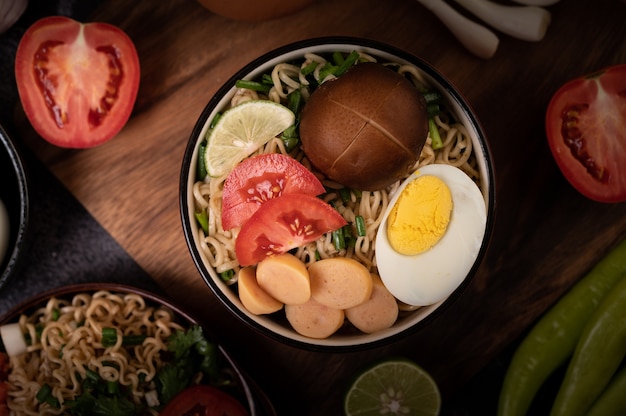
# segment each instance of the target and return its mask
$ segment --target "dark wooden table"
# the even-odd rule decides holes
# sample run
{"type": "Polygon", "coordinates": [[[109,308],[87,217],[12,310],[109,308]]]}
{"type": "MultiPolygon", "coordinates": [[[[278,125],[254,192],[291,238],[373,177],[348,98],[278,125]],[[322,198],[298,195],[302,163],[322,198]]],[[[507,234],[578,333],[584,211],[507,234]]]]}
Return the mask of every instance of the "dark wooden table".
{"type": "Polygon", "coordinates": [[[557,299],[620,239],[626,237],[626,204],[601,204],[585,199],[568,184],[557,168],[548,149],[544,131],[544,114],[551,95],[567,80],[609,65],[626,62],[626,3],[614,0],[568,0],[549,7],[553,20],[542,42],[525,42],[501,34],[499,49],[491,60],[473,57],[430,12],[413,0],[321,0],[292,16],[259,23],[229,21],[202,8],[194,0],[130,1],[104,1],[89,19],[113,23],[125,30],[136,44],[142,67],[141,85],[133,116],[119,135],[101,147],[79,151],[54,148],[32,134],[17,112],[21,138],[38,158],[166,294],[179,301],[212,328],[274,402],[280,414],[340,414],[342,395],[355,373],[379,358],[401,355],[414,359],[437,379],[445,400],[462,390],[467,382],[519,337],[557,299]],[[427,60],[458,86],[474,107],[486,130],[495,163],[497,183],[497,215],[492,242],[480,270],[462,296],[429,327],[390,345],[355,353],[317,353],[290,348],[257,334],[228,313],[204,284],[193,264],[184,241],[178,207],[178,182],[184,149],[195,122],[210,97],[235,71],[265,52],[292,41],[326,35],[352,35],[382,41],[404,49],[427,60]]]}

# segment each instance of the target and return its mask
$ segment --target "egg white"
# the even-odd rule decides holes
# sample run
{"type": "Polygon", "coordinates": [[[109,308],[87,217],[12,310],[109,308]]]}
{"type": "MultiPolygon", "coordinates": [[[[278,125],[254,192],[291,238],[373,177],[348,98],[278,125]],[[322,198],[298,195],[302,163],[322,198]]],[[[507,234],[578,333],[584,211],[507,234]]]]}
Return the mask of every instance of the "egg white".
{"type": "Polygon", "coordinates": [[[484,198],[479,188],[470,177],[458,168],[442,164],[434,164],[423,167],[406,179],[394,195],[389,204],[377,233],[375,249],[377,266],[381,279],[389,291],[399,300],[409,305],[420,306],[431,305],[444,300],[461,284],[474,264],[480,250],[486,229],[486,206],[484,198]],[[442,180],[449,188],[452,196],[453,206],[449,226],[437,244],[427,251],[416,255],[403,255],[393,249],[387,237],[387,223],[389,214],[406,185],[421,175],[433,175],[442,180]]]}

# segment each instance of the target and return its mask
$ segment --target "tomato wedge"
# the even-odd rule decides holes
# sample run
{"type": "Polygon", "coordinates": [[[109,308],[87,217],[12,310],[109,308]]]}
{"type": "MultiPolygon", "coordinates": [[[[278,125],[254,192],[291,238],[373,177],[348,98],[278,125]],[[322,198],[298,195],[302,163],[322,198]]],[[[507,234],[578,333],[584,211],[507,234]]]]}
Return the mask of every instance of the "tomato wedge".
{"type": "Polygon", "coordinates": [[[15,73],[19,96],[26,115],[33,127],[41,137],[58,146],[72,148],[87,148],[103,143],[115,136],[128,121],[134,105],[139,87],[140,71],[138,55],[130,38],[120,28],[104,23],[81,23],[66,17],[52,16],[37,20],[24,34],[16,50],[15,73]]]}
{"type": "Polygon", "coordinates": [[[161,416],[247,416],[248,413],[240,402],[228,394],[214,387],[203,385],[195,385],[184,390],[172,399],[159,414],[161,416]]]}
{"type": "Polygon", "coordinates": [[[548,141],[553,155],[561,171],[574,188],[588,198],[596,201],[610,203],[626,201],[626,65],[617,65],[570,81],[557,90],[549,103],[546,115],[546,129],[548,141]]]}
{"type": "Polygon", "coordinates": [[[259,208],[241,228],[235,243],[235,252],[240,265],[247,266],[255,264],[269,256],[283,253],[317,239],[327,232],[336,230],[347,224],[346,220],[333,207],[315,196],[295,193],[283,195],[265,202],[259,208]]]}
{"type": "Polygon", "coordinates": [[[224,184],[222,199],[222,226],[226,230],[239,226],[246,222],[255,211],[266,201],[289,193],[301,193],[315,196],[324,193],[325,189],[322,184],[313,173],[292,157],[281,154],[273,153],[251,157],[238,164],[227,177],[224,184]]]}

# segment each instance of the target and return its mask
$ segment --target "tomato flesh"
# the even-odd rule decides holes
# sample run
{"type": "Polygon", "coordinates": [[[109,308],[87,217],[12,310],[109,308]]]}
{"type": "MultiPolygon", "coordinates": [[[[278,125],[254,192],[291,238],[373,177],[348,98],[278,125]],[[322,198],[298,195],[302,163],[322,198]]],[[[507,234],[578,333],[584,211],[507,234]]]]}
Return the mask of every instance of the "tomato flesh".
{"type": "Polygon", "coordinates": [[[159,414],[161,416],[247,416],[248,413],[240,402],[225,392],[213,387],[205,385],[195,385],[184,390],[172,399],[159,414]]]}
{"type": "Polygon", "coordinates": [[[227,177],[224,184],[222,199],[222,225],[225,230],[240,226],[245,223],[262,204],[271,199],[290,193],[301,193],[314,196],[325,192],[324,187],[314,174],[293,158],[282,154],[271,153],[251,157],[238,164],[227,177]]]}
{"type": "Polygon", "coordinates": [[[66,17],[52,16],[37,21],[28,29],[20,41],[16,54],[15,71],[19,95],[25,113],[35,130],[45,139],[58,146],[76,148],[90,147],[106,142],[118,133],[130,117],[137,95],[140,75],[139,60],[134,45],[125,33],[115,26],[103,23],[81,23],[66,17]]]}
{"type": "Polygon", "coordinates": [[[269,256],[284,253],[292,249],[316,240],[326,233],[338,229],[347,224],[346,220],[333,208],[328,204],[315,196],[293,193],[269,200],[263,204],[259,208],[241,228],[235,243],[235,250],[237,258],[241,266],[247,266],[255,264],[269,256]]]}
{"type": "Polygon", "coordinates": [[[601,202],[619,202],[626,201],[626,113],[626,65],[617,65],[590,75],[573,80],[563,85],[555,94],[550,101],[546,115],[546,129],[548,140],[553,156],[564,175],[574,188],[590,199],[601,202]]]}

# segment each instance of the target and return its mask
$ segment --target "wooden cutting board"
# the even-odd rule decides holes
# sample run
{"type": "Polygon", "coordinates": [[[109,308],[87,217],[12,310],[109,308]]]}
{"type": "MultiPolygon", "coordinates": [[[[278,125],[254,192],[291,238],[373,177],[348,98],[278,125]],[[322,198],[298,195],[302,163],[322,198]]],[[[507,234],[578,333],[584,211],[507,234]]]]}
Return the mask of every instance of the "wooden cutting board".
{"type": "Polygon", "coordinates": [[[356,372],[379,358],[400,355],[411,357],[433,374],[446,397],[462,388],[463,384],[516,338],[615,243],[626,235],[626,204],[598,204],[579,195],[560,174],[547,147],[544,130],[544,113],[550,97],[564,81],[612,64],[626,63],[626,3],[609,0],[593,2],[570,0],[551,6],[552,22],[542,42],[526,42],[500,34],[499,50],[491,60],[474,58],[431,13],[413,0],[320,0],[293,16],[257,23],[238,22],[215,15],[191,0],[135,1],[104,1],[91,20],[110,22],[124,29],[135,43],[141,62],[141,85],[133,116],[119,135],[101,147],[85,150],[56,149],[32,134],[22,118],[23,136],[37,155],[115,239],[174,299],[180,301],[209,325],[270,396],[281,414],[338,414],[343,392],[356,372]],[[274,48],[298,40],[327,35],[351,35],[382,41],[424,58],[458,86],[475,109],[487,133],[496,169],[497,189],[497,216],[491,245],[480,270],[461,297],[439,316],[432,326],[391,345],[357,353],[335,354],[308,352],[281,345],[252,331],[228,313],[202,281],[191,259],[183,235],[178,205],[179,177],[184,150],[197,118],[212,95],[232,74],[253,59],[274,48]]]}

